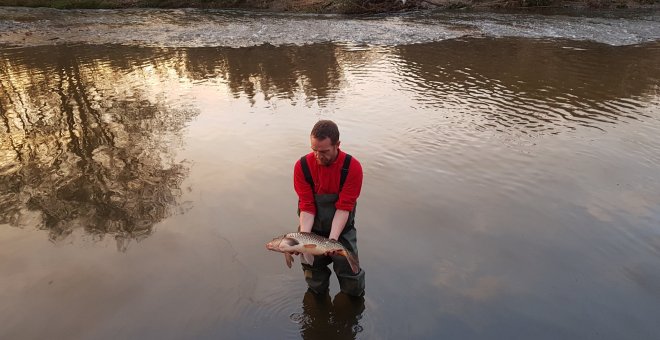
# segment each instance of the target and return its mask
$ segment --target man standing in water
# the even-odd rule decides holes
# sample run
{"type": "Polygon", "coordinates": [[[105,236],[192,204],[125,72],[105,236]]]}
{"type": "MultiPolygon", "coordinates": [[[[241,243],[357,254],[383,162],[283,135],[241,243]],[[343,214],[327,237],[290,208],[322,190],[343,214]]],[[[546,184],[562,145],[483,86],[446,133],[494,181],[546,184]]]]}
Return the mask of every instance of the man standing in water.
{"type": "MultiPolygon", "coordinates": [[[[314,125],[310,137],[312,152],[302,157],[294,165],[294,187],[299,199],[300,231],[314,233],[338,241],[357,257],[358,256],[356,232],[354,222],[356,202],[361,190],[363,176],[362,167],[357,160],[339,149],[340,144],[338,126],[330,120],[321,120],[314,125]]],[[[305,279],[310,289],[317,294],[323,294],[328,291],[331,272],[328,266],[331,262],[339,282],[341,291],[352,296],[363,296],[365,287],[365,273],[361,268],[357,275],[353,273],[345,257],[328,254],[328,256],[316,256],[313,265],[303,264],[305,279]]]]}

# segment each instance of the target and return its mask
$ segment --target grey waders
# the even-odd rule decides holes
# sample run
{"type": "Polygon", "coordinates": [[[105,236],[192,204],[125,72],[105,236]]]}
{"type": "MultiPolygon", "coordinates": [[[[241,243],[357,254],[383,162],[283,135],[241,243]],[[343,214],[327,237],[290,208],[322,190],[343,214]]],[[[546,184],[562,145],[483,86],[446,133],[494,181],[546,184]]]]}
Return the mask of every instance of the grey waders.
{"type": "MultiPolygon", "coordinates": [[[[331,274],[328,264],[333,263],[334,271],[338,279],[341,291],[352,296],[363,296],[365,287],[365,272],[361,268],[357,275],[353,273],[347,260],[342,256],[315,256],[313,265],[302,264],[306,282],[311,290],[319,294],[324,293],[329,289],[329,281],[331,274]]],[[[336,211],[335,204],[339,197],[339,194],[314,194],[316,211],[312,232],[325,237],[329,237],[334,216],[336,211]]],[[[351,212],[344,228],[338,240],[342,244],[353,254],[358,258],[357,239],[356,230],[354,224],[355,208],[351,212]]],[[[300,160],[303,172],[307,181],[312,187],[312,193],[316,190],[304,155],[300,160]]],[[[340,192],[342,188],[348,173],[348,168],[352,157],[347,154],[342,169],[340,184],[340,192]]]]}

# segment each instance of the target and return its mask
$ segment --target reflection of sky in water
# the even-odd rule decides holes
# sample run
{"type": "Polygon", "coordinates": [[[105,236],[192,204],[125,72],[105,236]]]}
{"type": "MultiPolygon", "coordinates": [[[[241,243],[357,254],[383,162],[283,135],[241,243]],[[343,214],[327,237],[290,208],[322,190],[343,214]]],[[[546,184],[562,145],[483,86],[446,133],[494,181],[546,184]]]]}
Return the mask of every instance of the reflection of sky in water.
{"type": "MultiPolygon", "coordinates": [[[[287,269],[282,258],[266,252],[263,245],[270,237],[295,228],[295,196],[291,187],[292,162],[308,150],[308,130],[319,117],[339,121],[344,149],[361,159],[366,175],[358,215],[360,252],[368,277],[366,309],[359,323],[362,338],[481,338],[486,337],[585,338],[596,328],[604,338],[623,338],[633,327],[641,339],[656,333],[659,233],[658,133],[657,61],[653,46],[629,48],[574,43],[580,51],[564,49],[565,43],[484,39],[382,48],[335,45],[191,49],[145,48],[110,46],[2,50],[3,121],[2,154],[1,204],[14,207],[22,219],[4,218],[0,240],[0,269],[3,279],[0,299],[13,309],[0,309],[0,319],[7,321],[0,338],[37,337],[47,332],[60,337],[96,337],[183,336],[235,338],[300,335],[300,325],[290,318],[304,312],[304,285],[299,268],[287,269]],[[89,227],[99,225],[71,196],[61,196],[62,178],[91,178],[101,193],[125,187],[128,197],[141,202],[144,192],[136,195],[130,188],[161,188],[167,200],[153,199],[162,213],[141,215],[150,232],[117,251],[116,230],[89,227]],[[71,232],[49,244],[38,214],[27,203],[35,193],[48,203],[67,202],[63,221],[80,221],[80,215],[95,223],[59,224],[71,232]],[[122,178],[120,164],[135,158],[139,178],[122,178]],[[54,180],[32,176],[12,176],[38,170],[53,171],[54,180]],[[490,53],[482,58],[471,54],[475,45],[490,53]],[[167,170],[181,166],[168,183],[167,170]],[[62,109],[62,93],[72,105],[62,109]],[[52,163],[66,155],[59,167],[52,163]]],[[[91,211],[95,203],[109,204],[92,191],[82,206],[91,211]]],[[[40,212],[54,205],[42,203],[40,212]]]]}

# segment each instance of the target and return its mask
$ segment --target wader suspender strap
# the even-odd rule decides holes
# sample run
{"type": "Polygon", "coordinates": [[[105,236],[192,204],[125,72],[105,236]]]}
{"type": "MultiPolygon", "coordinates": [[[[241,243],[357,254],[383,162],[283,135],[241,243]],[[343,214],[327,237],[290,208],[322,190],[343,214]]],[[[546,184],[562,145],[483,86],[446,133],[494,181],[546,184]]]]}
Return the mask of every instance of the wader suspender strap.
{"type": "Polygon", "coordinates": [[[340,182],[340,186],[339,191],[341,192],[342,189],[348,175],[349,168],[352,157],[351,155],[347,154],[346,155],[341,172],[340,182]]]}
{"type": "MultiPolygon", "coordinates": [[[[306,161],[306,156],[301,156],[300,162],[303,173],[306,180],[310,185],[312,189],[312,193],[316,192],[315,191],[315,186],[311,174],[310,170],[306,161]]],[[[347,153],[341,170],[340,185],[339,191],[341,191],[348,175],[351,160],[352,156],[347,153]]]]}
{"type": "Polygon", "coordinates": [[[310,170],[306,161],[306,156],[302,156],[300,160],[301,167],[305,178],[306,180],[310,185],[312,190],[312,194],[316,193],[315,192],[315,186],[311,174],[310,170]]]}

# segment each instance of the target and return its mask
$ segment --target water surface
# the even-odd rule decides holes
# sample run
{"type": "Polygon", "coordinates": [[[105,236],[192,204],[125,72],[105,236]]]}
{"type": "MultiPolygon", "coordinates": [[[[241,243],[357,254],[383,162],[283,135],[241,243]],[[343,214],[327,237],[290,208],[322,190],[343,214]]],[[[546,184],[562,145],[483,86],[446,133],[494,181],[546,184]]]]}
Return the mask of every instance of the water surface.
{"type": "MultiPolygon", "coordinates": [[[[141,41],[99,38],[52,39],[39,25],[67,26],[59,15],[46,19],[43,11],[4,9],[1,25],[30,31],[3,35],[0,51],[0,305],[0,338],[280,338],[333,339],[448,338],[649,339],[660,332],[656,317],[660,311],[660,141],[660,48],[655,15],[615,18],[604,16],[578,22],[597,22],[609,27],[639,27],[632,40],[620,39],[621,33],[545,36],[485,33],[402,40],[387,27],[400,20],[414,22],[436,32],[455,32],[470,19],[471,31],[488,23],[465,14],[452,18],[457,26],[434,24],[442,14],[366,19],[326,18],[332,25],[390,31],[391,37],[372,35],[375,43],[350,35],[315,40],[308,36],[326,32],[315,26],[281,44],[265,44],[240,35],[237,45],[215,40],[221,33],[188,27],[184,31],[209,36],[210,43],[159,40],[146,33],[141,41]],[[343,149],[360,159],[366,175],[357,218],[361,262],[368,276],[365,300],[346,299],[332,280],[330,296],[307,295],[300,268],[287,269],[281,256],[264,250],[266,240],[296,228],[296,197],[292,187],[292,163],[309,149],[308,131],[317,119],[333,119],[340,125],[343,149]]],[[[200,27],[230,22],[248,32],[271,17],[197,11],[84,11],[61,14],[72,20],[106,23],[151,18],[150,22],[185,27],[185,15],[192,15],[200,27]]],[[[540,21],[559,28],[581,16],[536,16],[516,24],[527,27],[540,21]]],[[[291,27],[310,18],[278,16],[291,27]]],[[[496,14],[488,20],[498,22],[510,14],[496,14]]]]}

